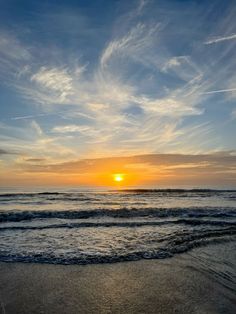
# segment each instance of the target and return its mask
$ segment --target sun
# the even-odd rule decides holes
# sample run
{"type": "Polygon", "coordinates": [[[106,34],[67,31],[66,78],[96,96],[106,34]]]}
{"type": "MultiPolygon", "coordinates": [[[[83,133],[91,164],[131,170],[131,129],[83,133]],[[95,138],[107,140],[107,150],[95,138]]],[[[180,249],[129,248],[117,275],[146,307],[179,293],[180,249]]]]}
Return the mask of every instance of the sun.
{"type": "Polygon", "coordinates": [[[114,174],[113,177],[114,181],[119,182],[120,182],[124,180],[124,175],[122,174],[114,174]]]}

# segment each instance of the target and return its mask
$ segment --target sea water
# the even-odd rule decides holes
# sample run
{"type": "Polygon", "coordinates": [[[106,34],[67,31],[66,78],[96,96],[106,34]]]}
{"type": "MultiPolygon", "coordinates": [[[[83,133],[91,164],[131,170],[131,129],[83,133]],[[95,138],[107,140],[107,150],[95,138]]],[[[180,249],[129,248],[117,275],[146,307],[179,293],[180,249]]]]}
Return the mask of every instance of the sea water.
{"type": "Polygon", "coordinates": [[[29,192],[13,192],[1,191],[0,196],[0,261],[10,262],[14,261],[23,262],[33,262],[59,264],[76,264],[105,263],[147,259],[169,258],[179,253],[186,252],[198,246],[204,246],[215,243],[234,242],[236,238],[236,190],[201,190],[197,189],[189,190],[170,189],[162,190],[144,190],[140,189],[115,191],[87,190],[59,190],[29,192]]]}

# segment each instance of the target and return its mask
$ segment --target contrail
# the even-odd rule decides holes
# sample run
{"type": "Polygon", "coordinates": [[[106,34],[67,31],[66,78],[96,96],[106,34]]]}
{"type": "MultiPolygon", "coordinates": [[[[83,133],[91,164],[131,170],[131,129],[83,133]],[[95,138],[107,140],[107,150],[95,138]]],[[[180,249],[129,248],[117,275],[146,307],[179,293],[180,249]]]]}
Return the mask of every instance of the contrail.
{"type": "Polygon", "coordinates": [[[206,45],[217,43],[223,41],[234,39],[236,39],[236,34],[232,34],[232,35],[221,37],[216,37],[209,40],[203,43],[206,45]]]}
{"type": "Polygon", "coordinates": [[[203,94],[207,94],[222,93],[236,91],[236,88],[232,88],[234,89],[229,89],[215,90],[202,93],[203,94]]]}

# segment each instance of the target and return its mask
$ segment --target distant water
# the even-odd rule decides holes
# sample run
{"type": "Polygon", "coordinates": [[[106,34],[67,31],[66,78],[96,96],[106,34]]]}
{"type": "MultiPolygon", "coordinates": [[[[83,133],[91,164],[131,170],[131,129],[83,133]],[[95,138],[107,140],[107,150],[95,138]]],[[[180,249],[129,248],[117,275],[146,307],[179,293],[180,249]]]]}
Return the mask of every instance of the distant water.
{"type": "Polygon", "coordinates": [[[82,264],[112,262],[153,258],[157,259],[171,257],[178,253],[185,252],[197,246],[203,246],[213,243],[236,241],[236,191],[200,190],[138,190],[108,191],[78,191],[74,190],[27,193],[9,193],[5,191],[0,193],[0,261],[12,261],[69,264],[82,264]]]}

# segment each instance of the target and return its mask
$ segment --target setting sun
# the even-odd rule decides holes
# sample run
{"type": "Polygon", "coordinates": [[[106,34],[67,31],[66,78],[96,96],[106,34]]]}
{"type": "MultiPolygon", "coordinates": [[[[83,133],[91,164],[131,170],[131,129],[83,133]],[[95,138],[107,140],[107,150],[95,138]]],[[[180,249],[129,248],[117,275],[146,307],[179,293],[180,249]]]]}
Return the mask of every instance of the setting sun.
{"type": "Polygon", "coordinates": [[[115,174],[113,175],[114,181],[119,182],[123,181],[124,179],[124,175],[122,174],[115,174]]]}

